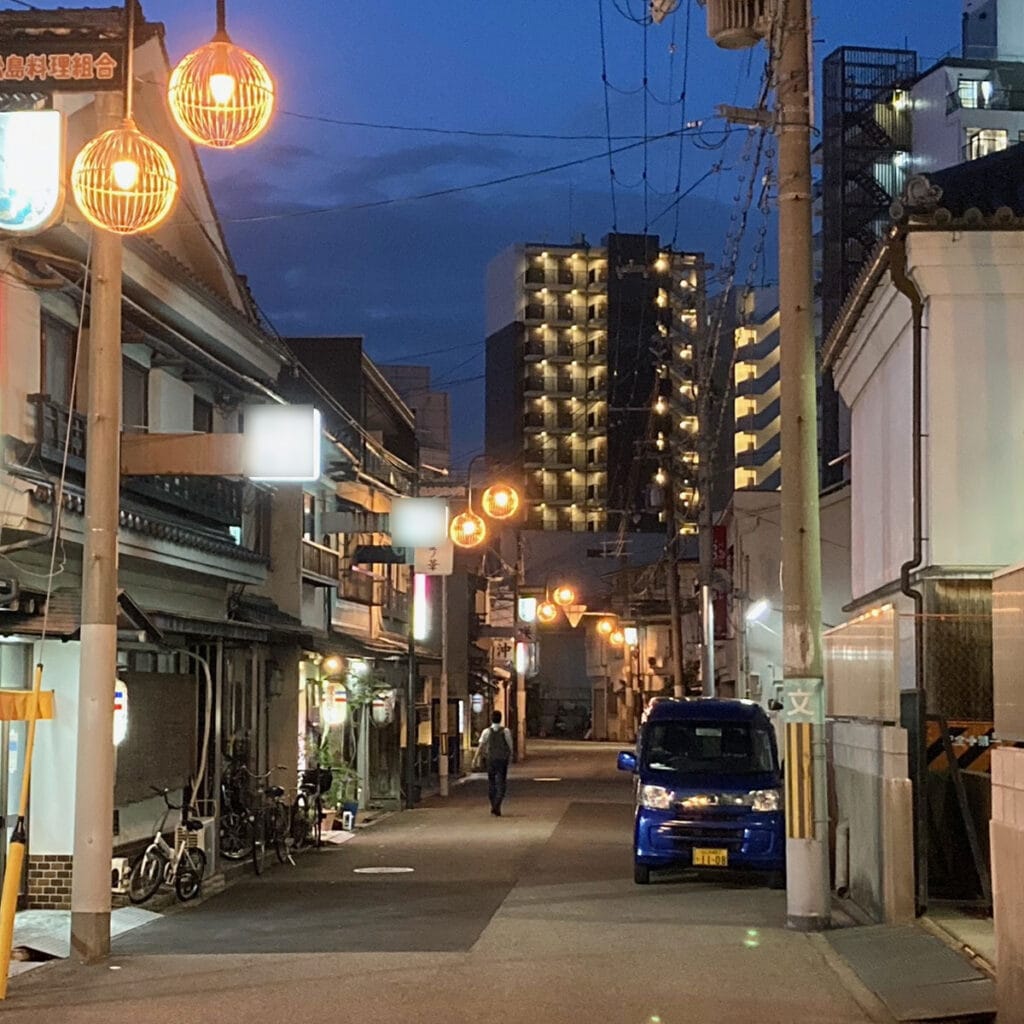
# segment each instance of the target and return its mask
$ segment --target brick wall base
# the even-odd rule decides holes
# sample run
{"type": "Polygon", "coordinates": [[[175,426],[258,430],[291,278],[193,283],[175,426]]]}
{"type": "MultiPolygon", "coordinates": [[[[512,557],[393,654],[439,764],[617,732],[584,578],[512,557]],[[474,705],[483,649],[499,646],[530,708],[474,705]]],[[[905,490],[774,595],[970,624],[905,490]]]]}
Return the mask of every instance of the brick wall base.
{"type": "Polygon", "coordinates": [[[71,906],[72,869],[72,855],[28,855],[26,907],[32,909],[68,910],[71,906]]]}

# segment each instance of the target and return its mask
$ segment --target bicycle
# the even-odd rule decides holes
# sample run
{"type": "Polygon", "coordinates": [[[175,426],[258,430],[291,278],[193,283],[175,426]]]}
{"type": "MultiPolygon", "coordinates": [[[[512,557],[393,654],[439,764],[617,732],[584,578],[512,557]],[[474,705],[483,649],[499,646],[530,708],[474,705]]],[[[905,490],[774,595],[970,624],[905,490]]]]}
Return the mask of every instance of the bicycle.
{"type": "Polygon", "coordinates": [[[199,895],[207,863],[205,852],[198,846],[198,832],[202,830],[203,822],[188,815],[192,809],[184,804],[174,805],[169,800],[169,789],[150,788],[164,799],[166,807],[157,824],[153,840],[132,867],[129,879],[128,895],[132,904],[140,904],[150,899],[163,884],[173,887],[179,900],[186,902],[199,895]],[[181,822],[175,829],[175,840],[173,849],[162,836],[171,810],[181,811],[181,822]]]}
{"type": "MultiPolygon", "coordinates": [[[[286,790],[279,786],[258,786],[256,795],[259,803],[250,813],[252,844],[251,854],[254,873],[261,876],[265,863],[267,842],[273,843],[279,863],[293,862],[288,845],[291,834],[291,816],[283,801],[286,790]]],[[[281,770],[285,766],[279,766],[259,775],[247,769],[249,776],[259,782],[265,782],[275,770],[281,770]]]]}
{"type": "Polygon", "coordinates": [[[318,849],[322,844],[322,826],[324,814],[323,795],[330,791],[333,781],[333,771],[329,768],[322,768],[318,765],[313,768],[301,771],[299,788],[292,811],[292,834],[294,849],[302,850],[312,839],[318,849]]]}
{"type": "Polygon", "coordinates": [[[246,766],[236,759],[230,759],[226,762],[221,785],[221,814],[219,824],[219,839],[221,856],[229,860],[241,860],[252,854],[252,815],[250,810],[245,777],[248,773],[246,766]]]}

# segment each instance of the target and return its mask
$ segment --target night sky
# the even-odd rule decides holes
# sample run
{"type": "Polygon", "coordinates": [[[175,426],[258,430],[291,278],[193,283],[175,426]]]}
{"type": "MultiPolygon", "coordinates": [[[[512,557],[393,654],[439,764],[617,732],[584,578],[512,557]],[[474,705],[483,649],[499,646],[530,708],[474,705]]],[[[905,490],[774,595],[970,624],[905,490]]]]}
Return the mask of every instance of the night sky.
{"type": "MultiPolygon", "coordinates": [[[[242,151],[203,158],[236,261],[273,324],[282,334],[362,333],[375,360],[429,362],[439,383],[452,382],[454,456],[460,461],[481,448],[485,268],[489,258],[513,241],[567,241],[582,231],[595,245],[612,226],[598,0],[228,0],[228,30],[266,62],[279,84],[279,110],[265,139],[242,151]],[[575,167],[494,187],[356,210],[347,207],[499,178],[590,156],[599,158],[575,167]],[[317,122],[312,117],[443,129],[597,136],[588,140],[542,140],[382,130],[317,122]]],[[[682,0],[677,14],[647,31],[647,135],[676,130],[684,118],[678,100],[688,64],[685,120],[705,119],[704,135],[684,141],[681,172],[677,139],[648,146],[647,216],[653,230],[720,261],[743,169],[744,133],[737,130],[718,150],[723,124],[712,117],[716,103],[752,104],[759,86],[765,51],[722,52],[706,37],[704,11],[692,0],[682,0]],[[720,160],[724,170],[711,175],[673,211],[656,220],[659,212],[720,160]],[[692,5],[689,46],[685,42],[688,3],[692,5]]],[[[911,46],[929,60],[959,48],[960,0],[815,0],[817,62],[838,45],[911,46]]],[[[603,0],[612,135],[644,136],[644,102],[638,89],[644,77],[644,30],[616,10],[616,0],[603,0]]],[[[215,0],[142,0],[147,19],[164,21],[172,61],[211,37],[215,0]]],[[[645,226],[642,148],[615,158],[618,230],[639,231],[645,226]]],[[[36,7],[104,6],[84,3],[38,0],[36,7]]],[[[619,9],[642,13],[641,0],[617,0],[619,9]]]]}

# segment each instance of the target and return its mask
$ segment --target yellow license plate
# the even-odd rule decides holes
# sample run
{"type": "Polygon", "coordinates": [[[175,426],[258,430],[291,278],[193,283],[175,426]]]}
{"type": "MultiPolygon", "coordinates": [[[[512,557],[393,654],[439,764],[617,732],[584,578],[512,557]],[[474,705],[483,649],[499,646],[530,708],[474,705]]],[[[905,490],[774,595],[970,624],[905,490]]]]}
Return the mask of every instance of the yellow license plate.
{"type": "Polygon", "coordinates": [[[728,867],[728,851],[724,849],[693,848],[693,866],[722,867],[728,867]]]}

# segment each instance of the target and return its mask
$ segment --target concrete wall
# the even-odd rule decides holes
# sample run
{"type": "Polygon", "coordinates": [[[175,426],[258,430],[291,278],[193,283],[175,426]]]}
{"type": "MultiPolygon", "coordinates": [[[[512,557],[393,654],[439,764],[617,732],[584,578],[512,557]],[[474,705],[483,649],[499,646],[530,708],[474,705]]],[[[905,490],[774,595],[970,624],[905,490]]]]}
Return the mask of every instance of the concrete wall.
{"type": "Polygon", "coordinates": [[[990,825],[993,895],[997,958],[997,997],[1000,1020],[1017,1021],[1021,1019],[1021,1009],[1024,1005],[1024,750],[1004,747],[992,751],[992,819],[990,825]]]}
{"type": "Polygon", "coordinates": [[[907,775],[907,734],[903,728],[863,722],[837,721],[830,725],[834,796],[833,815],[836,823],[849,823],[849,893],[854,902],[878,921],[893,923],[913,920],[915,915],[913,862],[911,785],[907,775]]]}

